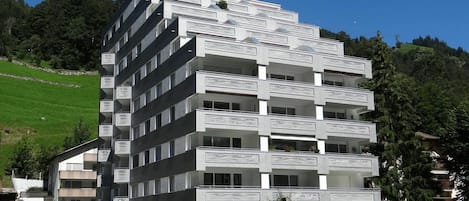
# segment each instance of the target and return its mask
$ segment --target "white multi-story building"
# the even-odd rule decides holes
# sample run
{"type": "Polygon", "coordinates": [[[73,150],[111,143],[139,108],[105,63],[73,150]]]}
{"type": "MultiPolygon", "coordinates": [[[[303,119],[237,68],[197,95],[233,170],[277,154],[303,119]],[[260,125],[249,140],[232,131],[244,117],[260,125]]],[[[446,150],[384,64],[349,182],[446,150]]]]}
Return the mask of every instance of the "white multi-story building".
{"type": "Polygon", "coordinates": [[[375,123],[359,121],[359,115],[374,109],[373,92],[358,88],[359,83],[371,78],[371,61],[361,58],[345,56],[342,42],[321,38],[318,26],[298,23],[298,14],[281,9],[280,5],[254,0],[228,0],[228,9],[220,9],[213,0],[127,0],[106,31],[103,43],[99,137],[103,139],[98,152],[98,160],[101,164],[98,173],[98,200],[112,200],[219,201],[224,200],[257,201],[289,200],[296,201],[380,201],[380,190],[364,188],[368,177],[378,176],[378,158],[362,152],[365,146],[376,141],[375,123]]]}
{"type": "Polygon", "coordinates": [[[49,169],[49,176],[47,180],[47,187],[51,201],[96,201],[97,163],[97,152],[98,140],[93,140],[80,145],[65,151],[57,156],[50,162],[49,169]]]}

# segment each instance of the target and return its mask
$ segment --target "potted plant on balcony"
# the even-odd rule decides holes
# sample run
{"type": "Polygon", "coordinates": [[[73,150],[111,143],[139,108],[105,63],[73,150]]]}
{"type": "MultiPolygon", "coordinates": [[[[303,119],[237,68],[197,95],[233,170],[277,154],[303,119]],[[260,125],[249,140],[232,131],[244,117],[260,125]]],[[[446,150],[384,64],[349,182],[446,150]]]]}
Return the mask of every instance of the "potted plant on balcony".
{"type": "Polygon", "coordinates": [[[226,1],[225,0],[221,0],[216,3],[216,5],[220,8],[226,10],[228,10],[228,5],[226,1]]]}
{"type": "Polygon", "coordinates": [[[272,201],[292,201],[291,196],[289,195],[285,195],[282,193],[278,193],[275,200],[272,201]]]}

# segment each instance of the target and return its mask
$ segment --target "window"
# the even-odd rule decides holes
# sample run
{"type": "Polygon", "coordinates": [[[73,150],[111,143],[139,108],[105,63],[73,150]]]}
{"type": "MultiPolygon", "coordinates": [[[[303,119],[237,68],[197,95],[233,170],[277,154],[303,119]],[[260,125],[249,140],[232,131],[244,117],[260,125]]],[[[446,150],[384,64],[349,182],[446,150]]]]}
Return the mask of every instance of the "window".
{"type": "Polygon", "coordinates": [[[137,154],[133,156],[132,163],[132,168],[137,168],[139,165],[139,155],[137,154]]]}
{"type": "Polygon", "coordinates": [[[169,192],[174,192],[175,190],[175,178],[174,176],[170,176],[169,181],[169,192]]]}
{"type": "Polygon", "coordinates": [[[203,146],[223,147],[230,147],[241,148],[241,138],[220,137],[207,136],[204,136],[203,139],[203,146]]]}
{"type": "Polygon", "coordinates": [[[144,182],[144,196],[146,196],[150,195],[150,182],[148,181],[146,182],[144,182]]]}
{"type": "Polygon", "coordinates": [[[146,151],[145,152],[145,164],[149,164],[150,160],[150,151],[148,150],[146,151]]]}
{"type": "Polygon", "coordinates": [[[217,174],[219,173],[215,174],[215,185],[222,185],[227,186],[225,185],[230,185],[230,174],[217,174]]]}
{"type": "Polygon", "coordinates": [[[323,80],[323,84],[327,85],[338,86],[344,86],[344,83],[341,81],[335,81],[327,80],[323,80]]]}
{"type": "Polygon", "coordinates": [[[170,141],[170,145],[169,149],[170,147],[169,154],[170,154],[169,157],[173,157],[175,154],[175,141],[173,140],[174,141],[170,141]]]}
{"type": "Polygon", "coordinates": [[[134,198],[139,197],[138,194],[138,184],[134,184],[136,185],[132,185],[132,197],[134,198]]]}
{"type": "Polygon", "coordinates": [[[176,77],[174,73],[172,75],[171,73],[170,80],[170,89],[173,89],[175,87],[176,83],[176,77]]]}
{"type": "Polygon", "coordinates": [[[341,112],[336,112],[324,111],[324,117],[327,118],[343,119],[346,119],[346,114],[341,112]]]}
{"type": "Polygon", "coordinates": [[[162,116],[163,115],[160,114],[156,115],[156,129],[157,129],[161,128],[162,124],[162,116]]]}
{"type": "Polygon", "coordinates": [[[157,162],[161,160],[161,146],[157,146],[156,148],[155,146],[155,161],[157,162]]]}
{"type": "Polygon", "coordinates": [[[171,54],[174,54],[180,47],[180,41],[179,39],[175,39],[177,40],[173,41],[171,48],[171,54]]]}
{"type": "Polygon", "coordinates": [[[213,185],[213,174],[211,173],[204,173],[204,185],[213,185]]]}
{"type": "Polygon", "coordinates": [[[233,185],[237,186],[241,186],[242,184],[242,175],[240,174],[233,174],[233,185]]]}
{"type": "Polygon", "coordinates": [[[160,83],[158,83],[156,87],[156,97],[158,97],[162,95],[162,84],[160,83]]]}
{"type": "Polygon", "coordinates": [[[159,179],[158,179],[156,180],[155,181],[155,194],[157,194],[161,193],[161,183],[159,179]]]}
{"type": "Polygon", "coordinates": [[[145,120],[145,133],[146,135],[150,133],[150,122],[151,122],[149,118],[146,122],[145,120]]]}
{"type": "Polygon", "coordinates": [[[170,122],[176,121],[175,120],[175,106],[172,106],[170,109],[170,122]]]}
{"type": "Polygon", "coordinates": [[[130,66],[130,64],[132,60],[132,53],[131,53],[127,55],[127,66],[130,66]]]}
{"type": "Polygon", "coordinates": [[[136,57],[138,57],[141,53],[142,49],[141,44],[140,42],[136,47],[136,57]]]}
{"type": "Polygon", "coordinates": [[[140,109],[140,98],[136,98],[133,102],[133,111],[136,111],[140,109]]]}
{"type": "Polygon", "coordinates": [[[271,74],[269,75],[271,79],[276,79],[285,80],[289,80],[293,81],[294,80],[294,76],[284,75],[275,74],[271,74]]]}
{"type": "Polygon", "coordinates": [[[242,185],[242,175],[240,174],[217,173],[204,173],[204,185],[220,185],[225,186],[234,185],[238,186],[242,185]]]}
{"type": "Polygon", "coordinates": [[[130,40],[130,39],[132,32],[130,27],[129,30],[127,32],[127,41],[130,40]]]}
{"type": "Polygon", "coordinates": [[[298,176],[296,175],[274,175],[274,186],[298,186],[298,176]]]}
{"type": "Polygon", "coordinates": [[[137,126],[133,128],[133,139],[136,139],[140,137],[139,135],[140,135],[139,131],[139,129],[140,131],[139,126],[137,126]]]}
{"type": "Polygon", "coordinates": [[[158,53],[157,55],[156,62],[156,66],[162,65],[161,64],[161,53],[158,53]]]}
{"type": "Polygon", "coordinates": [[[146,65],[146,71],[147,77],[148,75],[152,70],[152,61],[150,60],[146,65]]]}
{"type": "Polygon", "coordinates": [[[283,107],[271,107],[271,113],[276,114],[292,115],[296,115],[296,110],[295,108],[283,107]]]}
{"type": "Polygon", "coordinates": [[[134,78],[134,85],[136,85],[140,82],[141,78],[141,74],[140,70],[136,72],[135,71],[134,78]]]}
{"type": "Polygon", "coordinates": [[[326,152],[341,153],[347,153],[347,145],[343,144],[326,144],[326,152]]]}
{"type": "Polygon", "coordinates": [[[146,92],[146,104],[148,105],[152,100],[151,94],[151,90],[150,90],[146,92]]]}
{"type": "Polygon", "coordinates": [[[235,110],[239,111],[240,109],[240,104],[238,103],[221,102],[213,101],[204,101],[203,103],[203,107],[209,109],[227,110],[235,110]]]}

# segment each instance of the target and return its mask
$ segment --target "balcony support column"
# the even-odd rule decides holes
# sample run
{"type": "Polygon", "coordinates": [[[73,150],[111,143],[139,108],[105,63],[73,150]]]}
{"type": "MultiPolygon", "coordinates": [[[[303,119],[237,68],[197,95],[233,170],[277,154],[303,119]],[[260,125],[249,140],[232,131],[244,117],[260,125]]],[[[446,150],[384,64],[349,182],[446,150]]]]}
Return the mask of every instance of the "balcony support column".
{"type": "Polygon", "coordinates": [[[258,65],[258,79],[261,80],[266,80],[267,78],[267,66],[262,65],[258,65]]]}
{"type": "Polygon", "coordinates": [[[261,173],[261,189],[270,189],[270,175],[266,173],[261,173]]]}

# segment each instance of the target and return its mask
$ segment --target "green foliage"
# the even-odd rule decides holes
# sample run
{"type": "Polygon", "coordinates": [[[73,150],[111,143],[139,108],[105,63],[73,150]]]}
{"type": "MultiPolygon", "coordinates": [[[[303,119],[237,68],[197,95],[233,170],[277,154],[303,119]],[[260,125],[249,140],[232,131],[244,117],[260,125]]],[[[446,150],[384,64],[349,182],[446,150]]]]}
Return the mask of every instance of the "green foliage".
{"type": "Polygon", "coordinates": [[[459,190],[461,191],[458,197],[461,200],[469,200],[469,158],[467,155],[469,152],[469,100],[461,103],[455,108],[454,113],[454,118],[455,122],[454,131],[447,134],[443,136],[443,141],[445,142],[444,151],[446,155],[448,155],[447,167],[450,171],[450,172],[455,174],[456,178],[456,184],[459,190]]]}
{"type": "Polygon", "coordinates": [[[4,56],[13,55],[21,59],[30,58],[34,63],[39,65],[42,60],[51,61],[52,67],[78,70],[81,68],[88,70],[98,68],[102,36],[102,29],[110,20],[117,6],[117,2],[110,0],[84,0],[80,1],[70,0],[45,0],[34,8],[30,8],[22,1],[10,0],[6,0],[0,4],[0,56],[4,56]]]}
{"type": "MultiPolygon", "coordinates": [[[[99,105],[98,101],[99,97],[99,77],[94,75],[68,76],[36,70],[6,62],[0,61],[0,73],[32,78],[61,83],[79,85],[79,88],[75,88],[59,86],[5,77],[0,78],[0,121],[0,127],[5,127],[11,130],[20,130],[12,135],[4,135],[0,147],[0,170],[5,169],[16,144],[21,137],[27,134],[25,130],[30,130],[34,131],[30,135],[30,140],[40,148],[42,146],[50,147],[57,146],[61,148],[66,136],[73,133],[78,119],[82,117],[84,122],[89,125],[91,133],[95,136],[97,132],[99,105]]],[[[1,170],[0,174],[5,174],[1,170]]]]}
{"type": "Polygon", "coordinates": [[[81,117],[74,129],[74,131],[73,136],[67,136],[64,141],[64,149],[69,149],[88,141],[91,139],[91,134],[89,126],[84,122],[82,118],[81,117]]]}
{"type": "Polygon", "coordinates": [[[42,178],[47,178],[49,171],[49,166],[50,162],[61,150],[57,145],[53,146],[51,146],[41,145],[40,147],[36,148],[35,153],[35,158],[37,162],[36,171],[40,174],[42,178]]]}
{"type": "Polygon", "coordinates": [[[30,140],[31,139],[24,138],[20,141],[19,141],[12,154],[9,160],[10,162],[6,170],[7,173],[11,173],[13,170],[16,176],[27,177],[31,178],[31,177],[35,176],[36,171],[35,173],[36,162],[33,155],[33,146],[30,140]]]}
{"type": "Polygon", "coordinates": [[[382,188],[383,198],[389,200],[398,201],[402,200],[415,201],[419,201],[432,200],[434,184],[431,179],[432,162],[428,155],[422,154],[423,149],[421,143],[415,136],[416,127],[419,122],[419,118],[413,106],[413,96],[415,93],[416,86],[413,80],[402,74],[398,73],[392,59],[391,49],[384,43],[380,34],[372,39],[373,49],[373,79],[366,83],[365,87],[375,92],[375,98],[376,110],[365,115],[366,119],[374,121],[377,125],[378,133],[378,142],[373,149],[373,153],[379,156],[381,161],[380,176],[374,180],[382,188]]]}
{"type": "Polygon", "coordinates": [[[226,1],[224,0],[219,0],[216,5],[220,8],[226,10],[228,9],[228,5],[226,1]]]}

